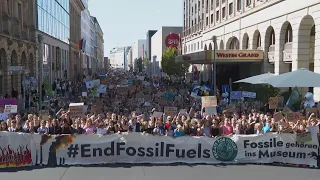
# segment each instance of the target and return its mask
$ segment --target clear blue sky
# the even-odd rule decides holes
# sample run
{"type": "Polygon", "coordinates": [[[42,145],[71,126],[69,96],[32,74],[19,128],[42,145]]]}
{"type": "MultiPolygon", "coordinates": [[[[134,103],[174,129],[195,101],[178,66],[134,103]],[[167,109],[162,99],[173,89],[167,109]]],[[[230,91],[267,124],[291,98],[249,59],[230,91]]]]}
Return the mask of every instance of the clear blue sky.
{"type": "Polygon", "coordinates": [[[89,0],[88,6],[91,15],[97,17],[99,23],[104,33],[104,50],[105,56],[109,56],[109,52],[113,47],[122,46],[129,46],[139,39],[145,39],[147,30],[158,30],[162,26],[183,26],[183,0],[89,0]]]}

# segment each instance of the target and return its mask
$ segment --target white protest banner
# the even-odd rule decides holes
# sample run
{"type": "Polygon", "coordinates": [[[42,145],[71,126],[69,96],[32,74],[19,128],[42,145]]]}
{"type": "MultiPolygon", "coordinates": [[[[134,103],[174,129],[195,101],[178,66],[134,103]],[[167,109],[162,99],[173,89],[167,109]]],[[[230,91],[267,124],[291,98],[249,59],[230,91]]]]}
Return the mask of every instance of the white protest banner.
{"type": "Polygon", "coordinates": [[[16,167],[27,166],[31,166],[36,164],[36,146],[35,142],[32,138],[33,134],[22,133],[10,132],[0,132],[0,168],[16,167]]]}
{"type": "MultiPolygon", "coordinates": [[[[71,135],[51,136],[49,139],[45,134],[41,139],[42,154],[38,160],[42,160],[41,164],[53,165],[54,164],[65,164],[70,165],[79,164],[84,165],[88,164],[125,163],[173,163],[180,162],[192,164],[197,163],[215,164],[224,163],[234,164],[239,163],[268,163],[279,162],[293,164],[304,164],[312,166],[317,166],[318,147],[318,141],[314,140],[306,142],[297,142],[295,134],[281,134],[249,135],[235,135],[231,137],[210,138],[206,137],[197,137],[185,136],[177,138],[173,138],[166,136],[160,136],[144,135],[140,133],[130,133],[128,134],[115,134],[106,136],[90,135],[71,135]]],[[[40,142],[37,148],[40,149],[40,142]]]]}
{"type": "Polygon", "coordinates": [[[82,97],[87,97],[87,92],[82,92],[82,97]]]}
{"type": "Polygon", "coordinates": [[[5,105],[5,107],[4,112],[11,113],[17,113],[17,108],[18,110],[17,105],[5,105]]]}
{"type": "Polygon", "coordinates": [[[84,103],[70,103],[69,108],[69,112],[71,117],[79,117],[83,116],[84,112],[84,103]]]}
{"type": "Polygon", "coordinates": [[[256,98],[256,94],[257,93],[253,92],[242,91],[242,97],[249,98],[256,98]]]}

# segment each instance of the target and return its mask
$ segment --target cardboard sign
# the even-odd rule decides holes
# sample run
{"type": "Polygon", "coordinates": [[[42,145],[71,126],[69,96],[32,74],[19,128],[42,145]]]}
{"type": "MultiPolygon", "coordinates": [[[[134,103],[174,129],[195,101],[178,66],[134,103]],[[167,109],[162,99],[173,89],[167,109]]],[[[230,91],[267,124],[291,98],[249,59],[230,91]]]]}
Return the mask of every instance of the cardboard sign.
{"type": "Polygon", "coordinates": [[[11,113],[17,113],[17,105],[5,105],[5,107],[4,112],[11,113]]]}
{"type": "Polygon", "coordinates": [[[188,113],[187,114],[187,109],[180,109],[179,112],[181,115],[187,115],[188,113]]]}
{"type": "Polygon", "coordinates": [[[291,110],[291,109],[286,106],[282,109],[284,110],[282,112],[285,114],[294,112],[291,110]]]}
{"type": "Polygon", "coordinates": [[[278,112],[274,114],[273,117],[275,121],[280,121],[283,117],[282,113],[280,112],[278,112]]]}
{"type": "Polygon", "coordinates": [[[202,96],[201,99],[202,103],[202,107],[216,107],[217,105],[217,100],[216,96],[202,96]]]}
{"type": "Polygon", "coordinates": [[[283,96],[279,96],[278,99],[278,104],[277,109],[282,109],[284,105],[284,97],[283,96]]]}
{"type": "Polygon", "coordinates": [[[70,103],[69,108],[69,112],[71,117],[80,117],[84,115],[84,103],[70,103]]]}
{"type": "Polygon", "coordinates": [[[290,122],[294,122],[294,123],[299,120],[300,120],[301,116],[301,114],[296,112],[290,112],[292,113],[287,113],[286,116],[287,121],[290,122]]]}
{"type": "Polygon", "coordinates": [[[270,97],[268,102],[269,104],[269,109],[277,109],[278,105],[278,97],[270,97]]]}
{"type": "Polygon", "coordinates": [[[50,116],[49,111],[50,110],[41,110],[40,109],[39,114],[41,118],[41,120],[45,120],[45,121],[49,120],[49,114],[50,116]]]}
{"type": "Polygon", "coordinates": [[[311,133],[309,132],[305,132],[301,133],[297,133],[296,136],[296,141],[299,143],[303,143],[307,142],[312,141],[311,133]]]}
{"type": "Polygon", "coordinates": [[[316,118],[320,117],[319,116],[319,113],[317,112],[319,112],[317,108],[306,108],[306,117],[308,117],[313,113],[314,113],[316,118]]]}
{"type": "Polygon", "coordinates": [[[163,113],[164,112],[159,112],[155,111],[154,113],[153,111],[153,117],[160,118],[162,117],[163,113]]]}
{"type": "Polygon", "coordinates": [[[167,116],[172,116],[173,117],[177,115],[178,111],[177,107],[164,107],[164,114],[167,116]]]}

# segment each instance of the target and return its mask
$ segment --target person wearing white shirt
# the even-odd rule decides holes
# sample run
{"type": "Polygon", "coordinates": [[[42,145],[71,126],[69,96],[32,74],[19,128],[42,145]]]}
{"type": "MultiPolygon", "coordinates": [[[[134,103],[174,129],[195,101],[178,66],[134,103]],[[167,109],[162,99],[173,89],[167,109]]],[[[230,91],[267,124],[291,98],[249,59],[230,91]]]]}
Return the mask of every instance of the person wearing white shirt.
{"type": "Polygon", "coordinates": [[[107,134],[107,130],[105,124],[104,123],[100,123],[99,125],[99,129],[98,127],[96,134],[101,135],[106,135],[107,134]]]}

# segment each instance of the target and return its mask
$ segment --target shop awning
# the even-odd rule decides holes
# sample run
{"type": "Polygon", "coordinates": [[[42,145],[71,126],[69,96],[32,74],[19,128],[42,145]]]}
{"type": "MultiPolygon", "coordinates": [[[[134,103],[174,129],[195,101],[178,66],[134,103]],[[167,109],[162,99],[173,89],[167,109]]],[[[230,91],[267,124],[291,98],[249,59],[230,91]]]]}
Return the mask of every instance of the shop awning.
{"type": "MultiPolygon", "coordinates": [[[[216,62],[262,62],[264,58],[264,52],[261,50],[216,50],[216,62]]],[[[187,62],[193,64],[209,64],[213,63],[214,59],[213,58],[213,50],[207,50],[209,51],[204,51],[193,53],[178,56],[175,58],[175,62],[180,63],[178,62],[182,63],[187,62]]]]}

